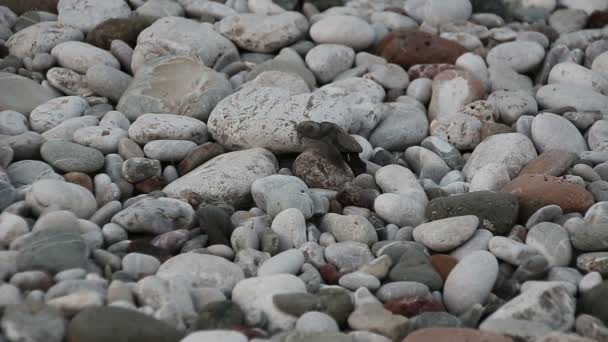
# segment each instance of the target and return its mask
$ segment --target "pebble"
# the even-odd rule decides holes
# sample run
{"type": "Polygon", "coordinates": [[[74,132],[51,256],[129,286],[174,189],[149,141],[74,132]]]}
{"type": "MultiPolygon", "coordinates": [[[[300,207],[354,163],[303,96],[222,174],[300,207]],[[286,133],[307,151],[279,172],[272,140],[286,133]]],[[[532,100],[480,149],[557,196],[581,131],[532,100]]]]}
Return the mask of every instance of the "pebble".
{"type": "Polygon", "coordinates": [[[432,93],[431,101],[429,105],[429,118],[434,119],[456,113],[460,108],[469,103],[482,99],[485,95],[485,87],[477,77],[469,71],[463,70],[448,70],[440,72],[433,80],[432,93]]]}
{"type": "Polygon", "coordinates": [[[341,286],[353,291],[354,291],[362,287],[366,288],[372,291],[377,290],[380,286],[380,281],[375,277],[366,273],[360,272],[353,272],[340,277],[339,282],[341,286]]]}
{"type": "Polygon", "coordinates": [[[300,250],[292,249],[278,254],[263,263],[257,271],[258,276],[265,276],[277,274],[297,274],[304,263],[305,259],[303,254],[300,250]]]}
{"type": "Polygon", "coordinates": [[[43,304],[39,305],[32,303],[23,303],[16,305],[7,307],[0,323],[9,339],[18,340],[35,340],[39,336],[43,336],[50,342],[61,342],[66,331],[66,320],[58,309],[43,304]]]}
{"type": "Polygon", "coordinates": [[[327,83],[334,79],[339,74],[351,67],[355,58],[355,53],[353,49],[347,46],[335,44],[319,44],[310,50],[306,55],[306,63],[309,69],[313,72],[320,83],[327,83]]]}
{"type": "Polygon", "coordinates": [[[120,65],[117,59],[109,52],[86,43],[73,41],[59,43],[51,50],[51,54],[56,60],[58,65],[62,67],[67,68],[82,74],[86,74],[89,68],[98,64],[105,65],[114,68],[119,69],[120,65]]]}
{"type": "Polygon", "coordinates": [[[189,228],[194,219],[194,211],[190,205],[177,199],[167,198],[145,198],[117,213],[112,219],[112,223],[117,224],[130,232],[137,233],[144,233],[161,234],[173,230],[189,228]]]}
{"type": "Polygon", "coordinates": [[[362,50],[370,46],[374,41],[375,37],[375,33],[373,29],[367,22],[360,18],[348,15],[332,15],[324,18],[311,25],[309,33],[312,39],[317,43],[341,44],[352,48],[355,50],[362,50]]]}
{"type": "Polygon", "coordinates": [[[198,144],[204,143],[208,137],[207,126],[203,122],[193,118],[171,114],[145,114],[138,117],[131,125],[128,131],[129,137],[134,141],[140,144],[145,144],[151,141],[158,140],[187,140],[192,141],[198,144]]]}
{"type": "Polygon", "coordinates": [[[557,115],[549,113],[543,113],[536,116],[533,122],[531,131],[533,140],[539,152],[552,149],[561,149],[579,154],[589,149],[583,137],[575,126],[567,120],[557,115]],[[547,134],[547,132],[559,132],[559,134],[547,134]]]}
{"type": "Polygon", "coordinates": [[[97,63],[87,68],[86,74],[86,80],[88,87],[98,95],[106,97],[114,102],[118,102],[129,86],[132,80],[131,76],[117,69],[102,63],[97,63]]]}
{"type": "Polygon", "coordinates": [[[443,252],[451,250],[459,246],[472,237],[479,224],[479,220],[476,216],[470,215],[471,216],[454,217],[422,224],[416,227],[413,232],[414,240],[437,252],[443,252]]]}
{"type": "MultiPolygon", "coordinates": [[[[195,119],[206,120],[217,103],[232,92],[232,87],[226,77],[210,68],[195,58],[184,56],[166,56],[143,64],[118,101],[117,109],[123,113],[132,121],[149,115],[144,113],[171,113],[183,116],[181,121],[188,121],[194,126],[195,119]],[[181,95],[185,93],[192,94],[187,97],[181,95]],[[172,91],[166,90],[167,85],[172,91]]],[[[205,141],[195,139],[186,139],[201,143],[205,141]]]]}
{"type": "Polygon", "coordinates": [[[565,266],[569,265],[572,257],[572,248],[568,232],[562,227],[556,224],[547,222],[542,222],[532,227],[528,232],[526,239],[526,244],[534,248],[547,259],[552,266],[565,266]]]}
{"type": "Polygon", "coordinates": [[[332,234],[338,242],[353,241],[371,245],[378,241],[378,236],[373,226],[365,217],[357,215],[350,215],[346,216],[330,213],[325,215],[320,224],[321,229],[332,234]]]}

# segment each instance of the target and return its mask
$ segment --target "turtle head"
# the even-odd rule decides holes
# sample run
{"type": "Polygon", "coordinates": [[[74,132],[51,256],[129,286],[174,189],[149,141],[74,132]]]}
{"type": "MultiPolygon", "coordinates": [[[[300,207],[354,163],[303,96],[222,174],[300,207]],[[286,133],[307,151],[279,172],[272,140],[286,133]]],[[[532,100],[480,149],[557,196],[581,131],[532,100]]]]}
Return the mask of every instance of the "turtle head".
{"type": "Polygon", "coordinates": [[[321,134],[320,124],[316,122],[312,121],[303,121],[296,126],[296,131],[300,140],[304,138],[318,139],[321,138],[321,134]]]}

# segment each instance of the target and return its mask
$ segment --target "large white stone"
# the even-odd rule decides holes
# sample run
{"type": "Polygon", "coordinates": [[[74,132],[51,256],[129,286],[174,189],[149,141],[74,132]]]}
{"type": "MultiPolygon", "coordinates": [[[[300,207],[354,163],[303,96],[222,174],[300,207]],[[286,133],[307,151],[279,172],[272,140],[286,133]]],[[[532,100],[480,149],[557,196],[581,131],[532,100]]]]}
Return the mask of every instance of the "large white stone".
{"type": "Polygon", "coordinates": [[[212,159],[166,186],[163,190],[169,197],[188,199],[194,196],[200,196],[202,201],[209,203],[224,202],[238,207],[247,204],[251,201],[251,186],[256,179],[262,178],[276,173],[278,169],[278,164],[274,155],[267,150],[259,148],[249,149],[250,150],[237,151],[223,154],[212,159]]]}

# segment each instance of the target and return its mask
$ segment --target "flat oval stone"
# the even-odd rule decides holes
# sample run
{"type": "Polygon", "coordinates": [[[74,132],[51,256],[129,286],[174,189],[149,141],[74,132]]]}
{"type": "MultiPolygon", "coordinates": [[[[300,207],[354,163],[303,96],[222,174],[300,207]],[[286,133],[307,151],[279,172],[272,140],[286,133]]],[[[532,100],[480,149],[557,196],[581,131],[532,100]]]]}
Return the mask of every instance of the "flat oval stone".
{"type": "Polygon", "coordinates": [[[167,56],[149,62],[141,66],[131,83],[118,102],[117,109],[133,121],[145,113],[171,113],[190,117],[205,121],[217,103],[232,92],[232,86],[224,74],[219,73],[194,58],[183,56],[167,56]]]}
{"type": "Polygon", "coordinates": [[[75,172],[92,173],[104,167],[104,158],[102,153],[95,149],[66,141],[52,140],[43,144],[40,151],[42,158],[54,167],[65,172],[75,172]]]}
{"type": "Polygon", "coordinates": [[[446,280],[444,286],[444,303],[449,311],[456,315],[464,313],[475,304],[479,304],[484,305],[491,291],[498,276],[498,262],[492,254],[486,251],[476,251],[463,258],[452,270],[446,280]]]}
{"type": "Polygon", "coordinates": [[[84,267],[89,255],[89,250],[85,241],[78,234],[47,230],[43,230],[33,235],[19,248],[17,258],[17,267],[21,270],[41,270],[49,272],[52,274],[65,270],[75,268],[84,267]]]}
{"type": "Polygon", "coordinates": [[[479,219],[473,215],[466,216],[452,217],[422,224],[416,227],[413,232],[413,236],[416,241],[437,252],[444,252],[449,251],[459,246],[473,236],[479,224],[479,219]]]}
{"type": "Polygon", "coordinates": [[[56,21],[44,21],[25,28],[16,33],[7,41],[7,45],[11,54],[20,58],[29,57],[33,57],[39,53],[48,53],[57,45],[63,42],[70,41],[80,41],[84,39],[84,33],[73,27],[61,24],[56,21]]]}
{"type": "Polygon", "coordinates": [[[124,228],[128,231],[134,233],[162,234],[172,230],[185,229],[190,227],[194,219],[194,211],[190,205],[180,200],[169,198],[145,198],[117,213],[112,219],[112,222],[117,224],[124,228]]]}
{"type": "Polygon", "coordinates": [[[185,253],[174,257],[164,262],[160,267],[157,273],[157,276],[169,282],[174,281],[184,281],[191,286],[196,287],[211,287],[220,289],[225,293],[230,293],[236,284],[244,279],[244,274],[240,267],[232,263],[224,258],[211,255],[192,253],[185,253]]]}
{"type": "Polygon", "coordinates": [[[430,201],[426,209],[426,217],[431,220],[437,220],[449,217],[468,215],[475,215],[479,217],[481,226],[497,234],[504,234],[508,233],[517,220],[519,209],[519,204],[516,196],[508,193],[493,191],[478,191],[457,195],[437,198],[430,201]]]}
{"type": "Polygon", "coordinates": [[[561,226],[557,224],[549,222],[543,222],[536,225],[530,229],[526,237],[526,244],[534,248],[547,259],[551,266],[569,266],[572,256],[572,247],[568,231],[561,226]]]}
{"type": "Polygon", "coordinates": [[[205,142],[208,137],[207,126],[202,121],[189,117],[171,114],[143,114],[136,119],[131,125],[128,131],[131,139],[139,144],[143,144],[155,140],[188,140],[199,144],[205,142]]]}
{"type": "Polygon", "coordinates": [[[502,191],[513,193],[518,198],[520,205],[520,217],[526,219],[539,209],[545,206],[553,204],[560,206],[564,213],[579,212],[584,212],[594,204],[593,195],[583,187],[569,182],[557,177],[531,174],[526,174],[518,177],[503,187],[502,191]]]}
{"type": "Polygon", "coordinates": [[[68,326],[67,331],[67,342],[74,342],[86,341],[91,342],[102,342],[110,340],[119,341],[127,341],[174,342],[179,341],[183,334],[179,332],[172,326],[162,321],[158,320],[134,310],[108,306],[107,307],[91,308],[78,313],[72,320],[68,326]]]}
{"type": "Polygon", "coordinates": [[[498,45],[490,50],[486,58],[489,66],[497,65],[502,66],[507,66],[520,73],[525,73],[531,70],[537,66],[542,62],[545,55],[545,50],[541,45],[535,42],[521,41],[515,41],[498,45]]]}
{"type": "Polygon", "coordinates": [[[68,210],[72,212],[80,218],[88,219],[97,209],[97,204],[95,198],[92,193],[82,186],[58,180],[40,180],[33,183],[29,191],[26,195],[26,203],[32,208],[33,212],[39,215],[48,211],[61,210],[68,210]]]}
{"type": "Polygon", "coordinates": [[[361,50],[370,46],[373,42],[375,37],[375,33],[372,27],[365,21],[358,17],[347,15],[330,15],[316,22],[311,26],[309,34],[316,43],[329,43],[346,45],[356,50],[361,50]]]}
{"type": "Polygon", "coordinates": [[[561,116],[550,113],[543,113],[536,116],[532,123],[531,131],[533,140],[539,152],[554,149],[559,149],[579,154],[589,149],[582,135],[576,127],[569,121],[561,116]]]}
{"type": "Polygon", "coordinates": [[[9,73],[0,72],[0,111],[8,110],[12,110],[25,114],[30,112],[37,107],[51,100],[57,96],[55,92],[42,86],[34,81],[21,76],[9,73]]]}
{"type": "Polygon", "coordinates": [[[100,64],[112,67],[118,69],[120,68],[120,64],[116,58],[108,51],[99,48],[83,42],[73,41],[60,43],[51,50],[51,54],[57,61],[60,66],[73,70],[82,74],[86,74],[88,69],[97,64],[100,64]]]}

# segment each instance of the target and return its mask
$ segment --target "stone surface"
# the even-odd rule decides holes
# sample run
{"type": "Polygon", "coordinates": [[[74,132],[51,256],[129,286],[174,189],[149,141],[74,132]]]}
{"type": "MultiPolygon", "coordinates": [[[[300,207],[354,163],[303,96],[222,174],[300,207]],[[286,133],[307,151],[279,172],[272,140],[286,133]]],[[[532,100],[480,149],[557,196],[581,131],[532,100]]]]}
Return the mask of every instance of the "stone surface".
{"type": "Polygon", "coordinates": [[[444,252],[449,251],[459,246],[472,237],[479,224],[479,220],[476,216],[470,215],[468,216],[452,217],[425,223],[418,226],[414,229],[413,234],[414,240],[424,245],[430,249],[439,252],[444,252]]]}
{"type": "Polygon", "coordinates": [[[305,33],[308,29],[308,21],[302,14],[295,12],[286,12],[268,16],[257,14],[239,14],[226,17],[215,25],[215,29],[220,33],[234,42],[237,46],[246,50],[263,53],[271,53],[299,40],[305,33]]]}
{"type": "Polygon", "coordinates": [[[549,176],[561,176],[572,164],[576,160],[576,156],[574,153],[559,149],[555,150],[547,150],[542,153],[536,158],[531,161],[520,171],[519,175],[530,174],[541,174],[549,176]]]}
{"type": "Polygon", "coordinates": [[[537,153],[532,142],[525,136],[519,133],[509,133],[505,134],[500,134],[491,136],[477,146],[467,161],[463,169],[463,173],[468,181],[472,179],[475,174],[484,166],[490,163],[496,163],[506,167],[510,177],[513,179],[527,163],[537,157],[537,153]]]}
{"type": "Polygon", "coordinates": [[[318,43],[329,43],[346,45],[356,50],[361,50],[367,48],[374,42],[375,34],[374,30],[367,22],[360,18],[348,15],[330,15],[314,23],[310,28],[309,34],[314,41],[318,43]]]}
{"type": "Polygon", "coordinates": [[[232,92],[232,87],[225,76],[207,67],[200,61],[192,57],[184,56],[166,56],[144,64],[139,69],[133,81],[120,99],[116,109],[123,113],[132,121],[145,113],[170,113],[192,117],[201,120],[206,120],[217,103],[232,92]]]}
{"type": "Polygon", "coordinates": [[[256,179],[272,175],[277,172],[277,162],[274,156],[265,149],[255,148],[247,150],[232,152],[215,157],[184,176],[179,178],[164,188],[163,191],[171,197],[189,200],[193,196],[200,197],[200,202],[205,203],[224,202],[239,207],[251,202],[251,186],[256,179]]]}
{"type": "Polygon", "coordinates": [[[39,106],[56,97],[56,93],[44,87],[31,80],[11,73],[0,72],[0,111],[9,110],[13,110],[22,113],[29,113],[39,106]]]}
{"type": "Polygon", "coordinates": [[[526,219],[537,210],[544,206],[554,204],[560,206],[565,213],[576,212],[585,212],[590,206],[594,204],[593,195],[584,188],[576,184],[569,182],[557,177],[532,174],[525,174],[516,178],[504,187],[502,191],[513,193],[518,198],[520,205],[520,217],[525,217],[526,219]]]}
{"type": "Polygon", "coordinates": [[[536,116],[533,121],[531,128],[532,138],[539,152],[543,152],[547,150],[558,149],[579,154],[589,149],[583,137],[576,127],[568,120],[560,116],[549,113],[543,113],[536,116]]]}
{"type": "Polygon", "coordinates": [[[61,210],[68,210],[72,212],[80,218],[89,218],[97,209],[97,204],[93,194],[83,187],[75,184],[56,180],[43,180],[45,179],[34,182],[26,195],[26,203],[32,208],[33,212],[39,215],[50,211],[61,210]]]}
{"type": "Polygon", "coordinates": [[[66,341],[71,342],[83,341],[98,342],[106,341],[109,339],[120,341],[133,341],[144,340],[158,342],[172,342],[177,341],[181,338],[182,334],[168,324],[144,314],[138,312],[134,310],[115,307],[102,307],[98,308],[91,308],[83,311],[76,315],[67,328],[66,341]]]}
{"type": "Polygon", "coordinates": [[[466,328],[428,328],[419,330],[407,336],[402,342],[425,342],[429,341],[440,342],[446,342],[455,340],[485,342],[513,342],[511,338],[497,334],[466,328]]]}
{"type": "Polygon", "coordinates": [[[188,285],[195,288],[206,287],[211,287],[219,289],[226,293],[230,293],[237,283],[244,279],[243,271],[238,266],[223,258],[217,256],[193,253],[185,253],[174,257],[166,261],[161,265],[156,274],[159,277],[169,282],[183,281],[188,285]]]}
{"type": "Polygon", "coordinates": [[[55,140],[49,140],[41,146],[40,153],[44,160],[54,167],[64,172],[75,172],[92,173],[101,169],[104,165],[104,159],[103,154],[96,149],[65,141],[55,140]]]}
{"type": "Polygon", "coordinates": [[[177,199],[167,198],[145,198],[119,212],[112,217],[112,222],[118,224],[129,232],[136,233],[161,234],[174,230],[189,228],[194,220],[194,211],[190,205],[177,199]]]}

